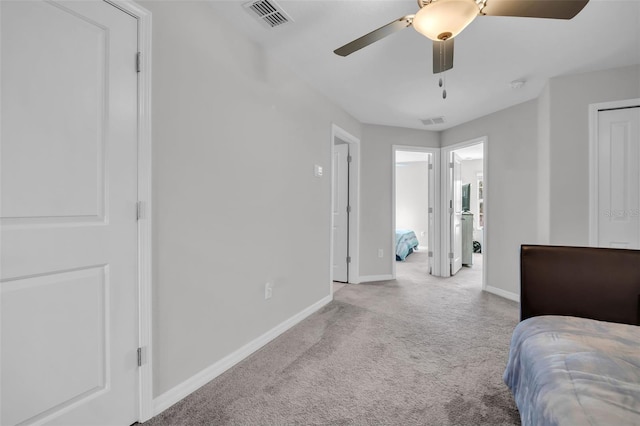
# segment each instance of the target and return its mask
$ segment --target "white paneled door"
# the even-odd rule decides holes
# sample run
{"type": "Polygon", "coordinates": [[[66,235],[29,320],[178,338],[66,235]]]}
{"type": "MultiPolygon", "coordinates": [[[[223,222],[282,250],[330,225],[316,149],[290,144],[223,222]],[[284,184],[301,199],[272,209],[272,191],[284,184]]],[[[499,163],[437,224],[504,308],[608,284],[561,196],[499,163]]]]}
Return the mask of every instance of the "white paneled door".
{"type": "Polygon", "coordinates": [[[348,212],[349,198],[349,168],[348,164],[349,144],[339,144],[334,146],[333,161],[332,167],[333,173],[333,239],[333,281],[348,282],[348,234],[349,216],[348,212]]]}
{"type": "Polygon", "coordinates": [[[137,20],[109,3],[95,0],[61,2],[59,1],[1,1],[1,246],[1,424],[130,425],[138,419],[138,389],[137,354],[138,338],[137,229],[136,214],[137,192],[137,20]]]}
{"type": "Polygon", "coordinates": [[[640,249],[640,107],[608,110],[598,112],[597,185],[598,189],[598,246],[614,248],[640,249]]]}
{"type": "Polygon", "coordinates": [[[452,187],[450,190],[451,197],[449,203],[450,203],[451,225],[451,275],[455,274],[462,268],[462,188],[461,165],[461,157],[455,153],[452,153],[451,171],[452,175],[452,187]]]}

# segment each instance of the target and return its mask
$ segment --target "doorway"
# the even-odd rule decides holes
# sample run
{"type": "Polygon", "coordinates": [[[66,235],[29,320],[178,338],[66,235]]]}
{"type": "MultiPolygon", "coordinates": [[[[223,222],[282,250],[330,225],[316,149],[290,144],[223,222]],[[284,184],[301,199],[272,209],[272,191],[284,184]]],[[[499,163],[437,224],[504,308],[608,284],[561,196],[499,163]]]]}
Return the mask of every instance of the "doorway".
{"type": "Polygon", "coordinates": [[[359,162],[360,154],[359,139],[334,124],[332,128],[331,147],[331,225],[330,270],[331,294],[336,289],[347,283],[354,284],[359,283],[358,267],[359,255],[358,231],[359,213],[359,162]]]}
{"type": "Polygon", "coordinates": [[[426,262],[429,274],[439,275],[438,255],[439,231],[435,225],[438,221],[438,211],[436,207],[438,186],[437,161],[439,149],[407,146],[393,145],[392,164],[393,169],[392,178],[392,245],[390,249],[395,259],[392,264],[392,277],[396,278],[397,265],[408,260],[426,262]]]}
{"type": "Polygon", "coordinates": [[[443,194],[443,236],[442,251],[447,255],[443,257],[442,266],[443,276],[454,276],[465,268],[464,279],[476,281],[485,289],[486,278],[487,206],[487,138],[480,138],[445,148],[442,153],[443,171],[443,180],[445,187],[443,194]]]}
{"type": "Polygon", "coordinates": [[[333,156],[332,161],[333,210],[332,208],[333,226],[333,282],[348,283],[349,246],[349,218],[351,208],[349,204],[349,166],[351,161],[351,157],[349,153],[349,144],[337,138],[335,139],[333,156]]]}

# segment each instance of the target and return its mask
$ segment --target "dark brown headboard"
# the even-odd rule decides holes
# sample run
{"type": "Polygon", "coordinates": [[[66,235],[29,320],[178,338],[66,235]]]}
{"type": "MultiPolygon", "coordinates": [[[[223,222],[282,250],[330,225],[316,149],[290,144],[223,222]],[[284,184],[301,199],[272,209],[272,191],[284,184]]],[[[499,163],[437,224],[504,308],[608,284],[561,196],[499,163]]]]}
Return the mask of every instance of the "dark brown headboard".
{"type": "Polygon", "coordinates": [[[534,316],[547,315],[566,315],[620,323],[640,325],[640,250],[611,249],[605,248],[523,245],[521,249],[521,320],[534,316]]]}

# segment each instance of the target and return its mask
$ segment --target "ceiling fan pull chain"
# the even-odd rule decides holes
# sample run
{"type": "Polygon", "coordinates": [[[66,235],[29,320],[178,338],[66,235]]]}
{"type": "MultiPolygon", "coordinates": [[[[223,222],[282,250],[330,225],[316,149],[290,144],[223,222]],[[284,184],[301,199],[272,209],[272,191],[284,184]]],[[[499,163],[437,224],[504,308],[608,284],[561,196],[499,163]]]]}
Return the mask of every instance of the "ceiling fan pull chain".
{"type": "Polygon", "coordinates": [[[442,48],[440,45],[439,52],[439,56],[438,56],[440,68],[439,67],[440,72],[439,79],[438,85],[439,83],[439,87],[442,87],[443,83],[442,76],[442,48]]]}

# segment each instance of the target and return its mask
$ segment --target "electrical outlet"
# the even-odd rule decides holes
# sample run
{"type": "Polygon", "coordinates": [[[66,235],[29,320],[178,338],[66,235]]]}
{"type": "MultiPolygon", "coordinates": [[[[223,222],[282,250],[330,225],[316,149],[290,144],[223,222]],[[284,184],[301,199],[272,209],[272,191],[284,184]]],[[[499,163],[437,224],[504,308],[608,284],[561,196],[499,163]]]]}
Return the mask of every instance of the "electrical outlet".
{"type": "Polygon", "coordinates": [[[379,258],[383,258],[384,254],[383,255],[383,250],[384,249],[380,248],[378,250],[378,256],[379,258]]]}
{"type": "Polygon", "coordinates": [[[423,236],[423,238],[426,234],[426,232],[425,231],[421,231],[421,236],[423,236]]]}
{"type": "Polygon", "coordinates": [[[267,282],[265,285],[265,300],[269,299],[272,297],[273,291],[273,285],[271,282],[267,282]]]}

